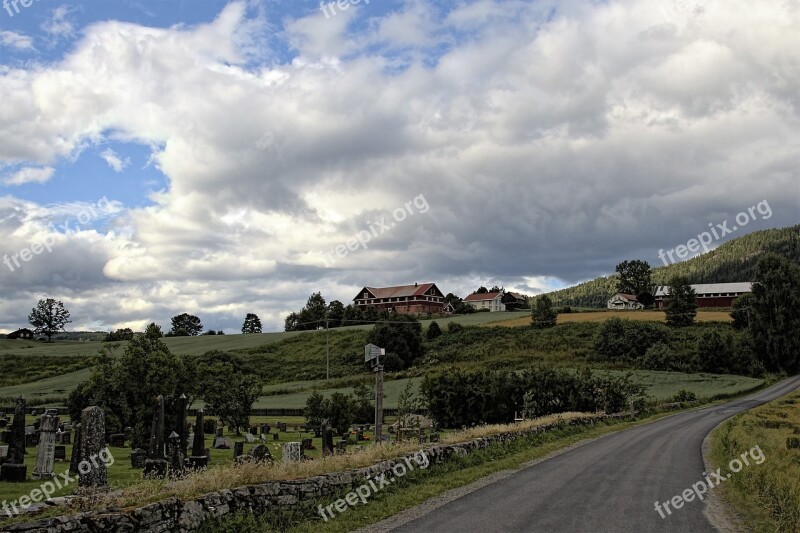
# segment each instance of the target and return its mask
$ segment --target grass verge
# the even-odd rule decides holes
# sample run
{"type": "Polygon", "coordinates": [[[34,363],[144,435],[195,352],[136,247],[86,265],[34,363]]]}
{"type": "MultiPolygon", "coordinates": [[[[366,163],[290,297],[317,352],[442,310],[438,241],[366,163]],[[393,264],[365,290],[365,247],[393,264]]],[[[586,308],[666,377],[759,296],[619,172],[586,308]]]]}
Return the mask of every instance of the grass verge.
{"type": "Polygon", "coordinates": [[[733,458],[758,445],[766,458],[763,464],[746,468],[732,476],[722,487],[722,494],[737,510],[750,530],[759,531],[798,532],[800,528],[800,392],[796,392],[732,418],[724,423],[712,434],[710,452],[711,462],[716,466],[725,466],[733,458]],[[789,448],[790,443],[795,443],[796,448],[789,448]]]}

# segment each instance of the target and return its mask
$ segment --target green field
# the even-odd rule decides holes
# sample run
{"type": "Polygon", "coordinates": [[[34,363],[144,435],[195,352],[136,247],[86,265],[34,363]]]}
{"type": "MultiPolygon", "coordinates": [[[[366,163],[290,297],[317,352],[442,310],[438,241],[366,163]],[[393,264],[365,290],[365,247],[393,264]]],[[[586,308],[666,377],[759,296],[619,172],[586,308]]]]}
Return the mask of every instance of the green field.
{"type": "MultiPolygon", "coordinates": [[[[763,380],[740,376],[705,374],[688,374],[672,372],[640,371],[631,371],[633,381],[645,385],[648,394],[656,401],[668,401],[680,390],[684,389],[695,393],[699,399],[708,399],[722,395],[734,394],[753,389],[763,384],[763,380]]],[[[275,396],[262,396],[256,403],[256,408],[275,408],[296,409],[305,407],[305,403],[311,391],[307,391],[275,396]]],[[[384,407],[396,409],[399,396],[410,381],[416,395],[423,378],[407,378],[385,382],[384,387],[385,396],[384,407]]],[[[353,391],[352,387],[343,387],[318,390],[326,397],[335,392],[349,394],[353,391]]],[[[617,376],[626,375],[627,371],[599,370],[596,374],[611,374],[617,376]]]]}

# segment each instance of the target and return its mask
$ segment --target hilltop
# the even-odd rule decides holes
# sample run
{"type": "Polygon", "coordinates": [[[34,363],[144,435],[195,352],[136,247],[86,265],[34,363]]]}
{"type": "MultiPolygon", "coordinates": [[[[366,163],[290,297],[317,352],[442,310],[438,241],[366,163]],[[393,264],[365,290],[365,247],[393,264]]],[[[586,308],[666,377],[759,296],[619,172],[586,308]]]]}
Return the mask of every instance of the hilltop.
{"type": "MultiPolygon", "coordinates": [[[[676,264],[653,268],[653,282],[658,285],[664,285],[673,275],[686,275],[692,283],[717,283],[749,281],[753,278],[757,261],[761,255],[771,252],[784,256],[794,262],[800,263],[800,224],[791,227],[754,232],[731,240],[709,252],[676,264]]],[[[548,293],[555,305],[561,306],[590,307],[601,308],[616,291],[616,275],[602,277],[564,289],[548,293]]]]}

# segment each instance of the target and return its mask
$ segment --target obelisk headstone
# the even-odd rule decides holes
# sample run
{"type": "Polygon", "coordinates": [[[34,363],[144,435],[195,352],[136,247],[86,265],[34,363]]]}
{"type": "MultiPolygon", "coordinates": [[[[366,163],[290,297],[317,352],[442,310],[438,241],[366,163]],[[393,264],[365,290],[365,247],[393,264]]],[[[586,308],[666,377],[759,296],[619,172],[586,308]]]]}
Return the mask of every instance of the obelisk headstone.
{"type": "Polygon", "coordinates": [[[194,437],[192,445],[192,452],[189,461],[190,465],[194,468],[205,468],[208,464],[208,458],[206,454],[205,442],[204,415],[204,411],[201,409],[196,412],[196,420],[194,430],[194,437]]]}
{"type": "Polygon", "coordinates": [[[56,431],[59,424],[59,417],[49,412],[41,418],[39,444],[37,454],[37,460],[33,475],[34,479],[44,479],[53,477],[54,473],[56,431]]]}
{"type": "Polygon", "coordinates": [[[188,444],[187,437],[187,398],[185,394],[182,394],[177,401],[177,408],[175,432],[179,435],[180,441],[180,446],[181,454],[185,457],[187,453],[188,444]]]}
{"type": "Polygon", "coordinates": [[[181,477],[184,473],[184,456],[181,449],[181,440],[180,435],[173,431],[168,438],[168,445],[170,462],[169,463],[169,473],[170,477],[181,477]]]}
{"type": "Polygon", "coordinates": [[[150,443],[148,453],[148,458],[145,462],[144,471],[144,477],[164,478],[167,473],[168,462],[164,459],[164,398],[160,394],[156,399],[153,409],[153,419],[151,429],[150,443]]]}

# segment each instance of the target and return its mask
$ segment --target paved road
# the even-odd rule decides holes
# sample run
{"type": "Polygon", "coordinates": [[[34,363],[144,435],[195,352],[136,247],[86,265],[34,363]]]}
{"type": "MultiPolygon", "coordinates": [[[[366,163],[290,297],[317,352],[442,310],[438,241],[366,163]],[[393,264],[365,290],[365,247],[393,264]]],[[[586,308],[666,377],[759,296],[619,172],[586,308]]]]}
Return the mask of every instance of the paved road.
{"type": "Polygon", "coordinates": [[[749,397],[716,406],[679,414],[651,423],[607,436],[530,467],[442,506],[394,530],[413,532],[645,532],[706,532],[715,530],[703,514],[705,503],[696,499],[662,519],[655,509],[655,501],[665,502],[703,479],[704,467],[701,452],[702,443],[707,434],[722,421],[729,417],[787,394],[800,387],[800,375],[749,397]]]}

